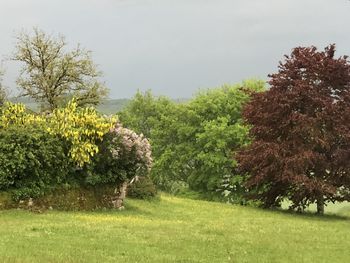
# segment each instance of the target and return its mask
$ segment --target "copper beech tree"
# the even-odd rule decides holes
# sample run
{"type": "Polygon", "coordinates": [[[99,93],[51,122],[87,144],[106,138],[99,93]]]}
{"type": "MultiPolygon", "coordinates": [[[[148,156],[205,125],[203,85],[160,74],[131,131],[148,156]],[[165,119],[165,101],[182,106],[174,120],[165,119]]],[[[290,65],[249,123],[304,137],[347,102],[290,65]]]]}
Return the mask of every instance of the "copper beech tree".
{"type": "Polygon", "coordinates": [[[246,105],[243,115],[247,123],[252,125],[250,133],[253,140],[252,144],[241,150],[236,157],[239,162],[239,170],[248,175],[246,186],[255,193],[255,198],[261,200],[266,207],[279,206],[283,199],[287,198],[292,202],[291,209],[302,210],[312,203],[317,203],[317,213],[324,214],[324,207],[327,202],[350,200],[350,66],[347,56],[335,57],[335,45],[330,45],[323,51],[319,51],[314,47],[298,47],[293,50],[290,56],[285,56],[285,60],[279,64],[278,73],[270,75],[270,89],[263,93],[254,94],[251,101],[246,105]]]}

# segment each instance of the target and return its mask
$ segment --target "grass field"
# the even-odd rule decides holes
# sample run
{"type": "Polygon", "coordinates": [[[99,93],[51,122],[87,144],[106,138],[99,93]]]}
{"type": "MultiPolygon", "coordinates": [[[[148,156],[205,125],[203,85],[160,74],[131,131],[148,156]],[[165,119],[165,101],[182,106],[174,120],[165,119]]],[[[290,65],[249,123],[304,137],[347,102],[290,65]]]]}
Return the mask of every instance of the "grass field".
{"type": "Polygon", "coordinates": [[[127,200],[126,211],[74,212],[64,212],[52,211],[39,214],[16,210],[0,211],[0,262],[350,262],[350,211],[349,206],[332,207],[333,211],[340,214],[336,216],[328,215],[321,217],[310,215],[299,215],[276,211],[268,211],[252,208],[178,198],[162,194],[159,201],[151,201],[127,200]]]}

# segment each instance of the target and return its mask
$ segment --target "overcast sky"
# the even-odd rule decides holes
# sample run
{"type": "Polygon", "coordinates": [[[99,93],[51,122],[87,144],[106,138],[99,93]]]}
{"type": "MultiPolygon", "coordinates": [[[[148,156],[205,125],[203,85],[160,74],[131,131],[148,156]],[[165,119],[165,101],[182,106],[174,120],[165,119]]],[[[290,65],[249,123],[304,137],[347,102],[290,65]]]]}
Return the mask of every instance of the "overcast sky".
{"type": "MultiPolygon", "coordinates": [[[[350,0],[344,0],[54,0],[0,0],[0,30],[1,34],[0,53],[2,58],[13,52],[14,36],[23,29],[30,30],[35,26],[49,33],[62,33],[70,44],[80,44],[93,52],[93,59],[104,73],[103,80],[110,89],[110,98],[124,98],[133,96],[136,91],[151,89],[158,95],[165,95],[177,98],[189,97],[201,88],[215,87],[225,83],[236,83],[251,77],[267,79],[267,74],[275,72],[279,60],[295,46],[306,45],[314,45],[321,48],[331,43],[337,43],[338,55],[350,54],[350,0]]],[[[15,79],[19,71],[19,66],[13,62],[3,61],[3,67],[6,71],[4,84],[15,90],[15,79]]]]}

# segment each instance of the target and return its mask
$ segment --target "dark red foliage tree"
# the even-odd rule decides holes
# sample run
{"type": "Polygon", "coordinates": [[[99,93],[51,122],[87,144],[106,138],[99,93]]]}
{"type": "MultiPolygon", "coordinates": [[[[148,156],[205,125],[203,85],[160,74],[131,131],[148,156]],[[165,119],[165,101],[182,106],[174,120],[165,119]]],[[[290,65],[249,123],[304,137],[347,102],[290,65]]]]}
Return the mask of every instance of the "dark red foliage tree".
{"type": "Polygon", "coordinates": [[[248,124],[252,124],[251,135],[253,139],[252,144],[238,153],[236,157],[239,163],[240,171],[248,174],[247,187],[256,191],[256,198],[261,200],[266,207],[279,206],[283,198],[288,198],[293,202],[292,209],[303,209],[311,203],[317,203],[317,213],[324,213],[324,203],[331,201],[342,201],[350,199],[350,65],[346,56],[334,58],[335,45],[330,45],[322,52],[313,47],[299,47],[292,50],[291,56],[285,56],[285,62],[280,62],[278,73],[269,75],[271,88],[267,92],[255,94],[249,104],[245,107],[243,115],[248,124]]]}

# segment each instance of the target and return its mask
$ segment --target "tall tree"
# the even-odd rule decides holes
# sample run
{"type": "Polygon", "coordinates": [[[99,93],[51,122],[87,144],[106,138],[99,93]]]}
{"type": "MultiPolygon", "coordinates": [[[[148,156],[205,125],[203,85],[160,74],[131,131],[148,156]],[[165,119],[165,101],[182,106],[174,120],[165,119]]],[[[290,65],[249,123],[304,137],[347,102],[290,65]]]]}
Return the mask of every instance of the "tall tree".
{"type": "Polygon", "coordinates": [[[170,113],[171,109],[175,107],[175,103],[166,97],[158,97],[154,96],[150,90],[143,93],[138,91],[133,98],[122,111],[118,113],[118,117],[119,116],[122,123],[128,127],[132,128],[135,132],[144,134],[148,138],[153,138],[154,129],[159,122],[163,115],[167,115],[170,113]]]}
{"type": "Polygon", "coordinates": [[[91,58],[91,53],[83,49],[78,45],[74,50],[67,51],[67,44],[63,36],[53,37],[38,29],[34,29],[34,34],[22,33],[17,37],[16,50],[13,59],[22,63],[23,65],[20,77],[18,78],[17,83],[21,91],[21,95],[30,97],[43,104],[44,107],[52,111],[68,99],[74,96],[81,107],[88,104],[95,105],[99,103],[101,99],[107,95],[107,89],[99,82],[98,78],[102,75],[97,69],[91,58]]]}
{"type": "Polygon", "coordinates": [[[319,51],[314,47],[299,47],[292,50],[291,56],[285,56],[285,61],[280,63],[278,72],[269,76],[271,88],[267,92],[255,94],[250,102],[246,106],[243,114],[246,122],[253,126],[250,133],[254,140],[252,144],[240,152],[236,157],[240,164],[240,170],[250,175],[247,184],[248,188],[257,190],[257,198],[263,201],[266,207],[279,205],[283,198],[289,198],[293,203],[292,208],[303,209],[310,204],[317,202],[317,213],[323,213],[325,202],[349,200],[350,194],[350,65],[346,56],[334,58],[335,45],[330,45],[323,51],[319,51]]]}
{"type": "Polygon", "coordinates": [[[262,81],[250,80],[234,86],[226,85],[219,88],[201,92],[193,99],[185,103],[175,103],[165,98],[154,97],[148,92],[144,94],[137,94],[130,104],[121,115],[121,120],[125,125],[145,134],[150,138],[152,145],[152,151],[155,161],[151,173],[153,180],[164,190],[172,191],[180,185],[186,184],[192,189],[204,193],[208,197],[215,198],[222,193],[218,191],[226,177],[233,177],[233,170],[236,162],[231,159],[233,152],[249,141],[248,134],[248,127],[242,124],[241,110],[243,106],[250,98],[250,92],[264,90],[265,83],[262,81]]]}

